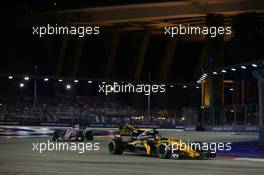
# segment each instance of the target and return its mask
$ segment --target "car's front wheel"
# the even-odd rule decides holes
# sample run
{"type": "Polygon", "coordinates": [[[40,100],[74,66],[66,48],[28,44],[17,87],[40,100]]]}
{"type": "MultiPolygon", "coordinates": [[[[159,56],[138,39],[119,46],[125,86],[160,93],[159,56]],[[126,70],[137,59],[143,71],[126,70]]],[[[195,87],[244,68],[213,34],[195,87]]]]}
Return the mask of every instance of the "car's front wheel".
{"type": "Polygon", "coordinates": [[[113,139],[113,141],[112,139],[108,146],[109,150],[110,153],[113,154],[122,154],[123,152],[123,144],[121,140],[117,139],[113,139]]]}
{"type": "Polygon", "coordinates": [[[59,137],[59,135],[58,131],[54,131],[52,139],[52,141],[58,141],[59,137]]]}

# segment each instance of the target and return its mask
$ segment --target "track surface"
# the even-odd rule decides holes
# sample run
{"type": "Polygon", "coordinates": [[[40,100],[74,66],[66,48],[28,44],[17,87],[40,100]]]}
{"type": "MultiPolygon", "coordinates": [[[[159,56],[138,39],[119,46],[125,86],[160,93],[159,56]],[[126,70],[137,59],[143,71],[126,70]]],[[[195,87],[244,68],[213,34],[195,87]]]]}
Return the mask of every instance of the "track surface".
{"type": "MultiPolygon", "coordinates": [[[[0,138],[0,174],[3,175],[7,174],[12,175],[21,174],[30,175],[35,174],[44,175],[54,174],[58,175],[63,174],[63,175],[74,174],[79,175],[83,174],[104,175],[116,175],[143,174],[160,175],[173,174],[190,175],[194,174],[205,175],[210,174],[235,175],[264,174],[264,162],[258,161],[234,160],[227,158],[218,158],[210,160],[172,160],[146,157],[133,154],[115,155],[109,155],[107,148],[108,139],[97,139],[94,141],[100,143],[100,151],[87,151],[82,154],[72,151],[55,151],[40,153],[36,151],[32,151],[33,146],[32,145],[33,142],[47,142],[48,138],[0,138]]],[[[221,141],[254,140],[258,137],[254,135],[233,135],[230,133],[210,133],[188,132],[181,132],[179,133],[165,133],[169,136],[173,134],[179,138],[183,137],[192,140],[197,139],[203,141],[221,141]]]]}

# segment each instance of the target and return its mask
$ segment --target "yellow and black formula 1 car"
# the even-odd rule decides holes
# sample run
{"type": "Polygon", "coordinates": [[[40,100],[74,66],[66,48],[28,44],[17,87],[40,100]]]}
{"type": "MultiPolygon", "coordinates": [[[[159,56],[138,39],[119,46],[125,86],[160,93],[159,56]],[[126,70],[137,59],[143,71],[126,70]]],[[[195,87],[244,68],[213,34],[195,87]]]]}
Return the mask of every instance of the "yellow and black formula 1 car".
{"type": "Polygon", "coordinates": [[[128,136],[135,137],[139,135],[147,130],[148,130],[150,129],[142,128],[137,128],[133,126],[135,125],[129,124],[120,124],[119,128],[119,132],[120,136],[128,136]]]}
{"type": "Polygon", "coordinates": [[[143,154],[150,156],[157,156],[161,158],[170,158],[175,159],[188,158],[197,159],[215,157],[215,153],[211,153],[210,150],[202,150],[200,145],[201,143],[192,144],[196,146],[192,148],[186,144],[181,142],[180,140],[164,138],[154,129],[150,129],[143,132],[135,138],[131,137],[131,140],[127,141],[128,142],[123,141],[121,137],[117,137],[112,140],[108,145],[110,154],[121,154],[125,151],[143,154]]]}

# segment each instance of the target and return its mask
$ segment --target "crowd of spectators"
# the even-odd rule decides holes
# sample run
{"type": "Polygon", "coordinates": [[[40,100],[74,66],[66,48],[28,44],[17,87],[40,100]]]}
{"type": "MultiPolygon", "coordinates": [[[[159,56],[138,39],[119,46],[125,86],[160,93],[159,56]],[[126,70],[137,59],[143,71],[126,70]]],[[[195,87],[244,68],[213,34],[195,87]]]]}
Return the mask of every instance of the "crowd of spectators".
{"type": "Polygon", "coordinates": [[[143,111],[132,107],[114,97],[104,96],[67,96],[63,95],[59,96],[38,96],[34,107],[33,105],[33,96],[20,96],[0,95],[0,121],[16,121],[49,122],[68,123],[76,119],[84,121],[91,124],[117,124],[122,122],[131,121],[135,124],[158,125],[178,124],[183,122],[181,116],[182,114],[171,111],[155,109],[152,110],[152,116],[147,116],[147,110],[143,111]]]}
{"type": "Polygon", "coordinates": [[[120,117],[121,116],[128,116],[135,115],[138,111],[123,103],[115,99],[108,97],[98,97],[64,96],[38,96],[36,105],[37,106],[33,107],[33,98],[29,96],[0,96],[0,120],[13,120],[26,119],[31,120],[54,121],[66,119],[81,118],[85,118],[93,120],[96,122],[101,122],[105,117],[112,116],[120,117]]]}

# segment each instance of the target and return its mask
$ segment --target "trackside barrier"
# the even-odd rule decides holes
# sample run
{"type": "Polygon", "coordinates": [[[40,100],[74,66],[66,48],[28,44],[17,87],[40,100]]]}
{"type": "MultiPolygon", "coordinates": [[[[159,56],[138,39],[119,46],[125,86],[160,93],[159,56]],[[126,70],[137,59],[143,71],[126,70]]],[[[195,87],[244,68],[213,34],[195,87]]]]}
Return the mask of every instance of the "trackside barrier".
{"type": "MultiPolygon", "coordinates": [[[[9,126],[4,125],[0,125],[0,136],[49,136],[53,134],[55,128],[56,129],[64,129],[71,128],[68,126],[23,126],[7,125],[9,126]]],[[[260,142],[264,145],[264,128],[260,128],[260,129],[256,126],[240,125],[242,126],[205,126],[204,129],[205,131],[226,132],[255,132],[259,131],[260,138],[260,142]]],[[[93,129],[91,130],[96,130],[97,133],[103,132],[103,134],[104,134],[117,129],[116,125],[90,125],[87,127],[93,129]]],[[[193,126],[176,126],[173,128],[168,130],[183,131],[195,131],[197,127],[193,126]]],[[[163,128],[158,125],[138,125],[135,127],[150,128],[163,128]]]]}
{"type": "Polygon", "coordinates": [[[264,145],[264,127],[263,127],[259,129],[259,141],[261,145],[264,145]]]}
{"type": "MultiPolygon", "coordinates": [[[[47,136],[52,135],[55,128],[49,127],[45,127],[41,126],[37,127],[27,126],[0,126],[0,136],[47,136]]],[[[55,129],[59,129],[58,127],[55,129]]]]}
{"type": "Polygon", "coordinates": [[[257,132],[259,130],[258,126],[244,125],[235,125],[237,126],[231,125],[227,125],[225,126],[204,126],[204,130],[207,131],[228,131],[232,132],[230,131],[243,132],[257,132]]]}

